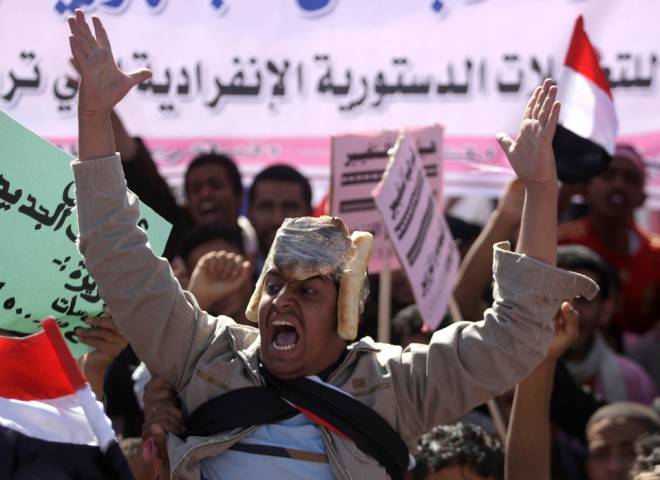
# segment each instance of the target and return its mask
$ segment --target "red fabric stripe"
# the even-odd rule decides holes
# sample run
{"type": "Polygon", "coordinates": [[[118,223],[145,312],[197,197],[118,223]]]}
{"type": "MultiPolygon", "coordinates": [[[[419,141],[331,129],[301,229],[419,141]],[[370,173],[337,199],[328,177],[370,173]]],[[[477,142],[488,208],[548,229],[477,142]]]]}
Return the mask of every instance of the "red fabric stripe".
{"type": "Polygon", "coordinates": [[[348,437],[345,433],[341,431],[336,427],[326,421],[313,413],[312,412],[292,403],[291,405],[313,421],[319,425],[324,427],[329,430],[338,435],[348,438],[348,437]]]}
{"type": "Polygon", "coordinates": [[[70,350],[66,344],[58,325],[53,317],[49,317],[40,322],[43,328],[50,341],[59,361],[61,367],[74,390],[78,390],[86,384],[86,380],[78,367],[76,361],[72,355],[70,350]]]}
{"type": "Polygon", "coordinates": [[[590,42],[583,25],[583,17],[579,16],[575,24],[571,40],[564,64],[585,76],[605,92],[608,96],[612,97],[607,79],[599,64],[598,56],[590,42]]]}
{"type": "Polygon", "coordinates": [[[67,375],[62,369],[57,355],[48,336],[44,331],[27,337],[20,338],[6,337],[0,337],[0,397],[21,400],[39,400],[50,399],[73,394],[75,390],[67,375]]]}

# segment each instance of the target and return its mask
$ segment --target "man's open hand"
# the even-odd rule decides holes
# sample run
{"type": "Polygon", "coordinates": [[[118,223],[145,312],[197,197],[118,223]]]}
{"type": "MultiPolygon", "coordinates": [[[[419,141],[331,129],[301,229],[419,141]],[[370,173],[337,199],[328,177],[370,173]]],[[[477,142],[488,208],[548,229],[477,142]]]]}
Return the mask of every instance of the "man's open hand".
{"type": "Polygon", "coordinates": [[[523,116],[519,133],[515,140],[503,133],[497,134],[497,139],[517,175],[526,186],[557,184],[556,170],[552,142],[555,132],[559,116],[560,104],[556,102],[557,88],[550,79],[546,79],[543,84],[535,89],[529,101],[523,116]]]}
{"type": "Polygon", "coordinates": [[[82,10],[76,10],[75,15],[68,18],[68,22],[71,32],[69,39],[71,49],[76,67],[81,76],[79,95],[79,115],[87,117],[109,114],[114,106],[125,96],[132,87],[151,77],[151,72],[145,68],[126,74],[119,69],[112,54],[111,47],[107,34],[99,18],[91,17],[94,29],[93,35],[82,10]]]}

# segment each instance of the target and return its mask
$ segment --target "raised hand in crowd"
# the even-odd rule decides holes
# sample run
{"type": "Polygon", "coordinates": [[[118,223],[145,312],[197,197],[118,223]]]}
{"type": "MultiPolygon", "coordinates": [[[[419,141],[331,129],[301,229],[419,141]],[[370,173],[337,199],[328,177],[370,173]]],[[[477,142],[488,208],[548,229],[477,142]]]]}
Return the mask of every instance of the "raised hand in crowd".
{"type": "MultiPolygon", "coordinates": [[[[251,264],[241,255],[231,252],[221,250],[207,253],[198,261],[190,278],[188,289],[196,298],[201,308],[207,310],[212,305],[224,299],[237,292],[245,282],[249,281],[251,270],[251,264]]],[[[217,312],[222,314],[228,312],[217,312]]]]}
{"type": "Polygon", "coordinates": [[[524,112],[520,130],[515,140],[504,133],[498,133],[497,138],[516,174],[527,187],[552,185],[557,187],[557,180],[552,143],[559,116],[559,103],[555,101],[557,93],[557,88],[550,79],[546,79],[543,85],[536,88],[531,97],[524,112]]]}
{"type": "Polygon", "coordinates": [[[80,160],[102,157],[114,154],[116,150],[111,123],[111,112],[114,107],[134,86],[151,77],[151,72],[145,68],[129,73],[125,73],[119,69],[113,56],[109,40],[101,21],[96,17],[92,17],[94,35],[89,27],[81,10],[76,10],[75,16],[67,18],[71,33],[69,39],[73,57],[81,76],[79,94],[79,121],[80,133],[79,138],[80,160]]]}
{"type": "Polygon", "coordinates": [[[558,184],[552,142],[558,121],[560,106],[555,100],[557,93],[557,88],[550,79],[546,79],[542,86],[536,88],[526,107],[519,132],[515,139],[501,132],[497,138],[510,163],[518,177],[525,185],[525,196],[519,240],[516,250],[553,265],[556,263],[556,237],[558,184]]]}
{"type": "MultiPolygon", "coordinates": [[[[111,113],[111,121],[117,150],[120,154],[123,162],[129,161],[134,158],[139,147],[138,140],[129,134],[120,118],[114,108],[111,113]]],[[[81,73],[80,68],[75,58],[71,58],[70,62],[80,77],[81,73]]],[[[79,86],[79,80],[74,80],[78,88],[79,86]]]]}
{"type": "Polygon", "coordinates": [[[533,478],[537,480],[549,480],[551,471],[550,462],[551,435],[550,426],[550,406],[556,362],[578,337],[578,313],[569,302],[564,302],[554,321],[555,332],[545,358],[529,376],[516,387],[507,436],[505,462],[506,480],[524,480],[533,478]]]}
{"type": "Polygon", "coordinates": [[[94,35],[91,31],[81,10],[77,10],[74,17],[69,17],[68,21],[72,34],[69,39],[75,63],[81,76],[79,96],[79,115],[91,117],[101,115],[109,115],[112,109],[128,92],[132,87],[149,78],[151,74],[148,70],[143,69],[127,74],[121,71],[117,65],[113,56],[110,43],[104,28],[98,17],[91,17],[94,28],[94,35]]]}
{"type": "Polygon", "coordinates": [[[77,328],[75,332],[80,342],[95,348],[78,359],[79,365],[88,380],[96,396],[99,400],[103,398],[103,384],[106,370],[118,355],[127,347],[128,343],[120,334],[113,322],[111,312],[106,308],[103,316],[86,318],[86,323],[90,324],[90,328],[77,328]]]}

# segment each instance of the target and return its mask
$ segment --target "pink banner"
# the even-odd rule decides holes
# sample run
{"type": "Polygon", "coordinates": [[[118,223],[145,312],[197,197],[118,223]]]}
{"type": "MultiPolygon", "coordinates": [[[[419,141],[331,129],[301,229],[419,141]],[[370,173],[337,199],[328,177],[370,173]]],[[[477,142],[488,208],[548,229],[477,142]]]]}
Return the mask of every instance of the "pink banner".
{"type": "Polygon", "coordinates": [[[438,328],[444,316],[453,287],[460,256],[445,219],[441,205],[436,196],[426,168],[426,163],[419,154],[420,142],[409,135],[401,135],[394,148],[396,153],[389,162],[385,173],[372,194],[380,216],[380,220],[385,226],[389,240],[393,246],[410,282],[422,318],[432,331],[438,328]]]}
{"type": "MultiPolygon", "coordinates": [[[[161,172],[176,191],[180,188],[184,172],[189,162],[196,154],[214,149],[226,152],[234,156],[244,176],[244,185],[249,185],[253,176],[265,166],[276,163],[287,163],[295,166],[310,178],[314,189],[314,198],[317,203],[329,190],[330,174],[330,137],[251,137],[239,138],[209,137],[166,139],[152,137],[146,139],[161,172]]],[[[513,174],[506,160],[493,136],[444,136],[443,155],[444,196],[478,195],[483,196],[497,196],[506,182],[513,174]]],[[[621,137],[619,141],[633,144],[642,154],[646,161],[648,178],[647,183],[647,208],[660,211],[660,131],[638,135],[621,137]]],[[[75,154],[76,138],[51,138],[52,142],[75,154]]]]}

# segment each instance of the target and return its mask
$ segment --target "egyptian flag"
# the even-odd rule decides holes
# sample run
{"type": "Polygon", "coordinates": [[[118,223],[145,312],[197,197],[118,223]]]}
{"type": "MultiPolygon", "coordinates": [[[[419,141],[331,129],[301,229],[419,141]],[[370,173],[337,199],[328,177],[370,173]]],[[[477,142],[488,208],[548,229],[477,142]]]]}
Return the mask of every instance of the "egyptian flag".
{"type": "Polygon", "coordinates": [[[558,82],[558,100],[562,102],[559,123],[553,143],[557,166],[558,177],[562,182],[572,183],[584,181],[602,172],[607,166],[615,150],[615,142],[618,126],[613,100],[607,77],[599,65],[598,56],[584,29],[582,16],[579,16],[575,24],[570,44],[558,82]]]}
{"type": "Polygon", "coordinates": [[[116,440],[110,423],[82,374],[64,341],[55,320],[51,318],[42,322],[44,331],[22,338],[0,336],[0,479],[29,480],[43,479],[56,480],[133,479],[132,474],[116,440]]]}

